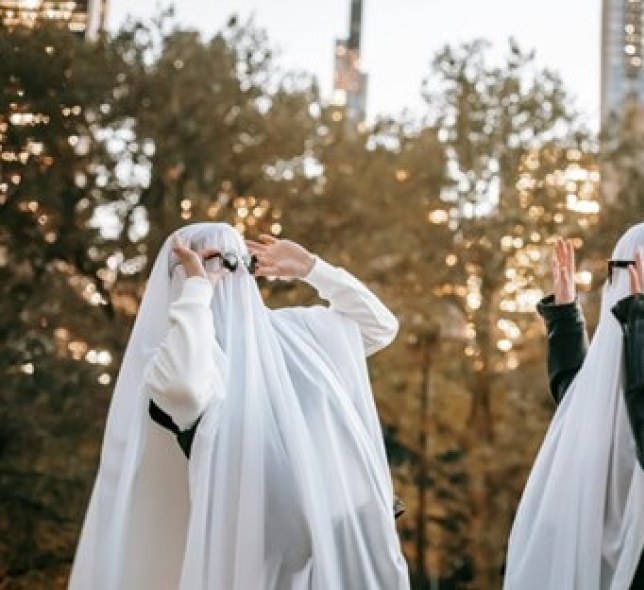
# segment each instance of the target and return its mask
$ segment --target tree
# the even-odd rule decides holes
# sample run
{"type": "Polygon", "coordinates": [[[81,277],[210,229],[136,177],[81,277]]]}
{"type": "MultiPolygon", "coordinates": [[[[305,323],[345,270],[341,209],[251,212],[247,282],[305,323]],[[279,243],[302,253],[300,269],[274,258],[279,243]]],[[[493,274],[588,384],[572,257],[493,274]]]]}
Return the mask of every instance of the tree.
{"type": "Polygon", "coordinates": [[[90,221],[96,207],[117,197],[109,183],[117,166],[96,134],[112,123],[108,106],[119,86],[118,77],[124,64],[100,42],[89,46],[65,30],[51,25],[32,30],[0,28],[0,142],[2,149],[0,165],[0,284],[3,304],[0,310],[3,347],[0,364],[3,385],[0,415],[0,481],[1,511],[0,576],[22,577],[30,588],[38,583],[29,572],[33,569],[45,571],[44,579],[52,578],[69,559],[81,512],[79,499],[87,493],[89,468],[87,458],[95,459],[94,449],[107,399],[105,387],[114,374],[106,366],[112,360],[115,338],[109,329],[113,312],[107,290],[110,281],[105,265],[108,247],[90,221]]]}
{"type": "MultiPolygon", "coordinates": [[[[491,66],[482,42],[442,51],[436,58],[426,88],[428,120],[384,119],[348,134],[341,109],[322,106],[315,82],[307,75],[279,74],[264,32],[234,19],[210,41],[174,26],[170,16],[161,16],[150,27],[134,22],[112,38],[87,45],[56,29],[0,31],[0,136],[2,147],[0,190],[0,275],[5,305],[0,311],[7,348],[0,365],[5,377],[0,426],[0,520],[3,575],[20,588],[63,586],[94,471],[109,390],[154,255],[165,236],[187,221],[228,221],[249,237],[263,231],[296,239],[332,262],[347,267],[383,297],[402,322],[396,343],[369,363],[397,490],[409,507],[398,528],[419,589],[438,579],[443,587],[496,587],[511,515],[552,408],[546,400],[540,328],[531,311],[542,290],[548,238],[557,233],[573,235],[583,247],[583,231],[597,223],[598,168],[587,136],[576,128],[561,81],[512,44],[506,61],[491,66]],[[20,528],[9,526],[9,513],[20,518],[20,528]]],[[[268,305],[311,303],[316,295],[302,283],[260,283],[268,305]]]]}
{"type": "Polygon", "coordinates": [[[463,351],[468,362],[459,364],[463,381],[472,398],[463,435],[468,458],[468,488],[470,492],[469,540],[476,587],[487,588],[495,584],[501,561],[497,544],[499,522],[507,526],[508,516],[497,518],[493,493],[504,484],[498,475],[507,475],[503,458],[495,452],[495,415],[503,417],[511,388],[509,374],[521,363],[528,362],[539,347],[534,338],[541,334],[533,313],[547,271],[546,244],[554,234],[577,234],[597,222],[599,207],[596,200],[599,175],[587,136],[575,126],[575,117],[560,79],[553,73],[536,68],[533,54],[525,54],[511,41],[507,56],[501,65],[490,65],[484,42],[475,42],[456,49],[446,48],[434,60],[433,70],[425,85],[430,117],[446,150],[449,181],[430,215],[430,222],[448,225],[452,239],[445,243],[445,259],[450,268],[448,281],[436,290],[460,312],[465,340],[463,351]]]}
{"type": "Polygon", "coordinates": [[[644,162],[644,141],[643,112],[641,106],[633,105],[624,109],[623,116],[611,126],[604,130],[601,140],[601,158],[603,205],[604,210],[589,254],[602,261],[608,258],[617,239],[631,226],[641,221],[644,210],[644,178],[642,174],[642,166],[644,162]]]}
{"type": "Polygon", "coordinates": [[[132,165],[145,171],[145,182],[133,182],[129,202],[117,212],[128,231],[122,235],[130,240],[146,226],[145,239],[151,251],[155,251],[162,240],[182,223],[199,220],[225,220],[234,224],[241,230],[279,232],[279,211],[273,211],[271,198],[284,189],[280,176],[288,168],[287,178],[292,174],[288,163],[304,154],[306,139],[314,127],[309,108],[318,93],[308,76],[279,76],[272,61],[272,54],[264,33],[233,18],[224,29],[209,41],[202,40],[197,32],[169,29],[169,17],[161,19],[156,29],[137,25],[121,33],[115,44],[118,51],[140,74],[128,88],[128,110],[135,114],[130,125],[131,133],[122,153],[132,160],[132,165]]]}
{"type": "Polygon", "coordinates": [[[316,90],[307,78],[290,77],[278,82],[272,75],[269,51],[261,34],[232,20],[227,30],[207,43],[191,32],[162,30],[167,21],[162,18],[152,29],[135,23],[112,38],[88,45],[62,29],[47,25],[32,30],[0,28],[0,140],[2,144],[0,191],[0,272],[3,294],[2,323],[5,348],[0,365],[4,379],[0,432],[1,574],[18,587],[63,587],[94,473],[110,389],[143,286],[150,255],[169,232],[189,219],[226,219],[243,228],[256,225],[278,234],[280,214],[266,198],[281,187],[266,169],[284,170],[284,161],[300,156],[309,127],[308,105],[316,90]]]}

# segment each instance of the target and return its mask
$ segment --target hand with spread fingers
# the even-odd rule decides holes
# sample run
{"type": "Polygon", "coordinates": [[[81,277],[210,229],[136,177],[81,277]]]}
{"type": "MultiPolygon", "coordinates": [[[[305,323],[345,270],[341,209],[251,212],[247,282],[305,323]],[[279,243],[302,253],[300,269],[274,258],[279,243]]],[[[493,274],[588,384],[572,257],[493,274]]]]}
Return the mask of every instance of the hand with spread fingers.
{"type": "Polygon", "coordinates": [[[184,270],[187,277],[195,277],[197,276],[210,279],[214,284],[219,280],[225,271],[223,267],[218,268],[215,272],[208,272],[204,266],[205,261],[219,256],[220,252],[215,249],[208,249],[198,252],[188,247],[181,239],[178,235],[175,235],[172,242],[172,248],[184,270]]]}
{"type": "Polygon", "coordinates": [[[557,305],[572,303],[576,299],[575,276],[575,256],[574,247],[572,241],[558,238],[555,244],[554,253],[551,262],[551,271],[553,283],[554,301],[557,305]]]}
{"type": "Polygon", "coordinates": [[[632,295],[644,293],[644,253],[641,249],[637,249],[634,257],[635,265],[628,265],[628,269],[630,281],[630,290],[632,295]]]}
{"type": "Polygon", "coordinates": [[[276,238],[266,234],[262,234],[258,241],[245,240],[250,253],[256,257],[257,263],[254,276],[261,277],[278,278],[282,280],[300,279],[307,276],[315,263],[315,256],[300,245],[290,240],[276,238]]]}

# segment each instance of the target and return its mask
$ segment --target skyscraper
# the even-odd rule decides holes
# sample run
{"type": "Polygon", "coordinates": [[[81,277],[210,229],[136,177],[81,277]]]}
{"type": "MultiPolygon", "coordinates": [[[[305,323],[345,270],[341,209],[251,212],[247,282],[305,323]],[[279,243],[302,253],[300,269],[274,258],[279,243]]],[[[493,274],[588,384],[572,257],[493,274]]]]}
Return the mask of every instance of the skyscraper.
{"type": "Polygon", "coordinates": [[[601,110],[602,124],[605,128],[611,121],[618,120],[627,108],[644,106],[643,28],[644,0],[603,0],[602,29],[602,45],[601,110]]]}
{"type": "Polygon", "coordinates": [[[49,20],[65,23],[72,32],[89,38],[93,37],[104,28],[108,0],[0,0],[0,25],[6,27],[13,27],[19,25],[33,27],[38,21],[49,20]]]}
{"type": "Polygon", "coordinates": [[[362,0],[351,0],[349,39],[337,40],[335,50],[335,63],[333,103],[345,108],[345,117],[348,122],[357,124],[364,120],[366,111],[366,95],[368,76],[362,71],[360,61],[360,49],[362,18],[362,0]]]}

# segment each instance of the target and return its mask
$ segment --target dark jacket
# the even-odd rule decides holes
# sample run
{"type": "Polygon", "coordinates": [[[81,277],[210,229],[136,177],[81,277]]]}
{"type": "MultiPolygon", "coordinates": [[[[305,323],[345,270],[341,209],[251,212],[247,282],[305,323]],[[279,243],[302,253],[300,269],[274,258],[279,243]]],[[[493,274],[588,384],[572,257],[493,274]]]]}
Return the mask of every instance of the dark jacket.
{"type": "Polygon", "coordinates": [[[547,334],[547,364],[550,390],[555,402],[559,404],[562,400],[566,391],[582,365],[588,348],[588,339],[583,314],[580,306],[577,301],[571,303],[558,305],[554,303],[554,295],[543,299],[537,306],[537,310],[545,321],[547,334]]]}
{"type": "MultiPolygon", "coordinates": [[[[536,308],[546,323],[548,345],[547,350],[547,363],[551,394],[557,404],[561,402],[570,384],[583,364],[588,347],[588,341],[583,314],[580,306],[577,301],[567,304],[555,305],[553,295],[542,300],[536,308]]],[[[625,380],[624,387],[625,403],[635,443],[638,462],[644,469],[644,294],[629,296],[621,300],[613,307],[612,312],[624,332],[624,350],[625,380]]],[[[642,590],[644,586],[644,553],[641,558],[631,586],[631,590],[642,590]]]]}
{"type": "Polygon", "coordinates": [[[191,449],[194,438],[201,416],[198,419],[191,427],[185,430],[181,431],[170,415],[164,411],[150,399],[149,406],[149,415],[152,420],[162,427],[168,430],[174,434],[181,449],[187,458],[190,458],[191,449]]]}
{"type": "MultiPolygon", "coordinates": [[[[561,402],[570,384],[583,364],[588,347],[588,342],[583,314],[578,302],[559,305],[554,305],[554,297],[550,296],[543,299],[537,306],[537,310],[544,319],[546,324],[548,345],[547,362],[551,394],[557,404],[561,402]]],[[[633,434],[639,463],[644,469],[644,294],[629,296],[621,300],[613,307],[612,312],[624,332],[625,393],[625,403],[633,434]]]]}

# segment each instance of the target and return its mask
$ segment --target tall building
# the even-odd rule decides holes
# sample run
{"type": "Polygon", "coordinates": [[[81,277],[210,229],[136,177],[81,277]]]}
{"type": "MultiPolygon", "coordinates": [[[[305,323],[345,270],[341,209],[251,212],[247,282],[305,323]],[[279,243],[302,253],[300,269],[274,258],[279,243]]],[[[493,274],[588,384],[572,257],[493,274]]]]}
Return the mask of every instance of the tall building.
{"type": "Polygon", "coordinates": [[[351,0],[349,38],[336,41],[333,103],[344,108],[346,121],[352,123],[359,123],[364,120],[366,112],[366,96],[368,76],[362,71],[360,61],[360,49],[362,18],[362,0],[351,0]]]}
{"type": "Polygon", "coordinates": [[[644,107],[643,23],[644,11],[644,0],[603,0],[602,29],[601,115],[604,128],[613,121],[618,120],[629,107],[644,107]]]}
{"type": "Polygon", "coordinates": [[[0,25],[5,27],[26,26],[32,27],[40,21],[47,20],[57,21],[66,24],[72,32],[88,38],[93,38],[99,31],[103,30],[106,18],[107,0],[0,0],[0,25]]]}

